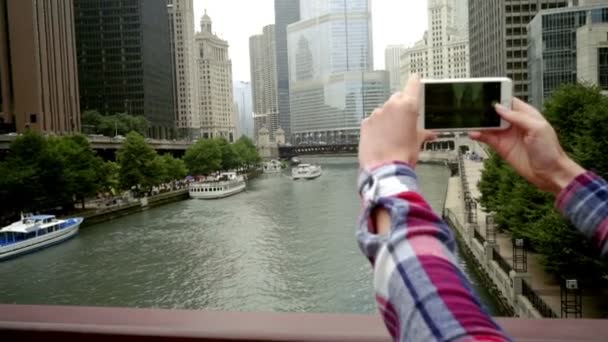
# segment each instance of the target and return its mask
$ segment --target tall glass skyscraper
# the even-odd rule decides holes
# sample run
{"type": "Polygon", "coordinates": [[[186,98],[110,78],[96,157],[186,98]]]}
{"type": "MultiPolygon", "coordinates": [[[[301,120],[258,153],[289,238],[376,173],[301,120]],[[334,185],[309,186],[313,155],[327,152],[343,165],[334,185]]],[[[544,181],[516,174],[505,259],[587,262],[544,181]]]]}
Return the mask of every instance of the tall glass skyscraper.
{"type": "Polygon", "coordinates": [[[74,5],[75,29],[81,110],[97,110],[104,114],[111,114],[124,112],[134,115],[142,115],[151,122],[150,136],[161,138],[174,136],[175,126],[174,89],[169,26],[169,18],[166,0],[101,1],[95,0],[75,0],[74,5]]]}
{"type": "Polygon", "coordinates": [[[302,20],[289,26],[287,30],[288,44],[292,139],[295,143],[328,142],[357,142],[360,121],[374,109],[383,103],[389,95],[389,77],[385,71],[373,72],[373,52],[370,0],[311,0],[301,2],[300,9],[302,20]]]}
{"type": "Polygon", "coordinates": [[[275,0],[274,4],[275,14],[275,41],[276,57],[277,79],[277,91],[279,114],[279,126],[283,129],[289,142],[291,134],[290,105],[289,95],[289,77],[288,62],[287,39],[287,26],[300,20],[300,0],[275,0]]]}

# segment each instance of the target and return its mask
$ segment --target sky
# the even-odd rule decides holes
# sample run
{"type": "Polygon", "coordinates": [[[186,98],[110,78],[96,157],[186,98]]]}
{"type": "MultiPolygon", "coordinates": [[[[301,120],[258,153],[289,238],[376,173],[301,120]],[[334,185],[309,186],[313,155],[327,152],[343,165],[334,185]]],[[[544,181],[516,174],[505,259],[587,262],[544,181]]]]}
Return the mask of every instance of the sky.
{"type": "MultiPolygon", "coordinates": [[[[196,31],[200,31],[200,19],[204,13],[205,9],[212,20],[215,33],[230,44],[229,53],[232,60],[233,76],[234,81],[250,81],[249,60],[249,37],[255,34],[261,34],[264,26],[274,23],[274,0],[194,0],[195,24],[196,31]]],[[[427,0],[370,0],[372,5],[372,23],[374,51],[374,69],[384,69],[384,50],[387,45],[398,44],[413,45],[416,41],[421,39],[427,27],[427,0]]]]}

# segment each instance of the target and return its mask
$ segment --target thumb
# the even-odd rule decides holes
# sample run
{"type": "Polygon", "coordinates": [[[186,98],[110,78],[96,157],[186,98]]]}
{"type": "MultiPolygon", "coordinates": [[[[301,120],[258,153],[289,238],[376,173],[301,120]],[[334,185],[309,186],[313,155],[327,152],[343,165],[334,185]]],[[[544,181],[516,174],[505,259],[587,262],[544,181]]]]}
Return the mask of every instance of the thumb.
{"type": "Polygon", "coordinates": [[[434,141],[437,137],[437,133],[429,130],[421,130],[417,132],[417,140],[418,146],[422,149],[425,142],[434,141]]]}
{"type": "Polygon", "coordinates": [[[417,133],[418,137],[417,139],[419,144],[423,144],[422,143],[434,140],[437,138],[437,133],[429,130],[419,130],[417,133]]]}
{"type": "Polygon", "coordinates": [[[501,131],[472,131],[470,132],[469,133],[469,137],[473,140],[474,140],[485,143],[491,147],[495,150],[497,149],[499,143],[499,139],[498,135],[501,131]]]}

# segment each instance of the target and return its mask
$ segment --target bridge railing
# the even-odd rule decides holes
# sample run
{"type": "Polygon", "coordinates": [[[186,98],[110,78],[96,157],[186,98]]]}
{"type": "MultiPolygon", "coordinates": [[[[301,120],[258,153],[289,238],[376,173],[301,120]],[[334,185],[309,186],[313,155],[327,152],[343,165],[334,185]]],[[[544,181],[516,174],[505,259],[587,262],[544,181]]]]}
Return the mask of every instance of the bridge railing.
{"type": "MultiPolygon", "coordinates": [[[[302,342],[325,341],[359,341],[386,342],[391,341],[379,315],[287,313],[216,312],[204,311],[172,310],[67,306],[0,305],[0,328],[3,340],[10,341],[48,340],[71,341],[106,341],[110,342],[133,341],[212,341],[216,342],[231,341],[251,342],[264,341],[294,341],[302,342]]],[[[506,318],[497,318],[497,321],[515,341],[604,341],[608,333],[608,326],[603,320],[567,319],[541,320],[506,318]]]]}

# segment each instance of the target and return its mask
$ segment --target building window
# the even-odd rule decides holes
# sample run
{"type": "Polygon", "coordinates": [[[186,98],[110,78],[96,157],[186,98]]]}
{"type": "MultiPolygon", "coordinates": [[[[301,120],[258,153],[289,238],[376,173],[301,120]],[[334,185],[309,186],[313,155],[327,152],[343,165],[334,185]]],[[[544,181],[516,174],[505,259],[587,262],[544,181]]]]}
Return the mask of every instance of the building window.
{"type": "Polygon", "coordinates": [[[35,114],[30,114],[30,123],[37,123],[37,115],[35,114]]]}
{"type": "Polygon", "coordinates": [[[598,76],[599,86],[604,90],[608,90],[608,48],[598,48],[598,76]]]}

